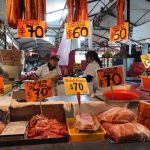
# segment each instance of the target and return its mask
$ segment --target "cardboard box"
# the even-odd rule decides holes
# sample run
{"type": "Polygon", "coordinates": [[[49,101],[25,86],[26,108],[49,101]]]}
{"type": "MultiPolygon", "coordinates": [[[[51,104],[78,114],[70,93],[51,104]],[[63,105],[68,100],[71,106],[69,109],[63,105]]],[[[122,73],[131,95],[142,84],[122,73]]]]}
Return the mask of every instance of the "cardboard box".
{"type": "MultiPolygon", "coordinates": [[[[0,146],[12,146],[27,145],[40,144],[53,143],[57,143],[68,142],[69,140],[69,136],[67,135],[63,137],[59,138],[55,138],[39,139],[26,139],[28,138],[24,135],[12,135],[10,136],[0,136],[0,146]]],[[[27,106],[19,108],[14,108],[10,107],[10,120],[11,122],[22,121],[29,121],[34,115],[41,114],[40,109],[40,105],[29,105],[31,106],[27,106]]],[[[43,105],[42,108],[44,117],[45,116],[52,119],[56,119],[60,122],[66,124],[66,121],[65,112],[62,104],[54,104],[50,105],[43,105]]]]}
{"type": "Polygon", "coordinates": [[[0,62],[4,65],[17,65],[15,66],[21,65],[22,61],[23,58],[24,60],[24,52],[23,51],[15,50],[0,50],[0,62]]]}

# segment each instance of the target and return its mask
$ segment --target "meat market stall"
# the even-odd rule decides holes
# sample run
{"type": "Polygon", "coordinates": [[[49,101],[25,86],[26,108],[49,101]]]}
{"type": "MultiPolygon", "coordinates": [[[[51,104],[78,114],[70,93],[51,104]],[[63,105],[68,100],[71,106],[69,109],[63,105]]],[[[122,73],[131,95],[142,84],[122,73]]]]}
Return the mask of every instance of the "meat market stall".
{"type": "MultiPolygon", "coordinates": [[[[14,135],[15,139],[11,137],[11,138],[7,139],[3,138],[0,137],[1,141],[0,139],[2,150],[6,145],[8,149],[27,149],[34,148],[36,149],[43,148],[45,149],[57,147],[59,149],[71,149],[69,148],[78,149],[82,149],[83,147],[87,147],[87,149],[94,148],[94,149],[98,149],[102,146],[106,149],[110,148],[113,149],[117,148],[128,149],[134,148],[139,149],[143,146],[146,150],[149,146],[149,142],[142,142],[132,141],[121,142],[117,144],[107,139],[106,139],[102,141],[98,140],[98,141],[93,139],[92,142],[88,141],[89,142],[74,142],[63,140],[59,142],[68,142],[66,143],[55,143],[60,141],[58,139],[52,140],[43,140],[40,143],[40,140],[34,140],[34,143],[31,139],[29,142],[26,138],[26,140],[20,139],[14,135]],[[50,145],[51,141],[54,144],[50,145]],[[38,145],[41,143],[43,145],[38,145]],[[12,145],[14,147],[9,147],[12,145]],[[17,142],[16,138],[18,138],[17,142]]],[[[66,118],[74,117],[74,115],[78,113],[77,107],[78,107],[76,94],[71,96],[57,96],[49,98],[47,98],[46,102],[42,102],[42,107],[43,115],[48,114],[45,116],[52,116],[51,117],[56,115],[60,118],[64,117],[64,114],[61,113],[56,105],[61,105],[61,110],[62,108],[62,104],[64,105],[64,109],[66,110],[66,118]],[[70,106],[72,105],[73,107],[70,106]],[[52,114],[49,113],[51,112],[52,114]]],[[[40,114],[40,107],[39,102],[29,102],[31,103],[23,102],[18,102],[15,100],[11,100],[11,97],[9,97],[9,102],[7,108],[11,107],[10,108],[10,117],[11,121],[24,121],[28,120],[29,122],[29,118],[32,118],[32,114],[40,114]]],[[[123,109],[127,107],[129,103],[128,102],[124,103],[109,103],[101,101],[99,99],[85,95],[82,95],[81,98],[82,103],[80,108],[82,112],[83,113],[87,112],[91,114],[98,114],[101,112],[107,112],[107,110],[110,110],[116,108],[116,107],[123,108],[123,109]]],[[[133,112],[129,112],[132,116],[130,122],[133,118],[133,112]]],[[[121,115],[121,110],[122,109],[118,110],[121,115]]],[[[113,113],[110,112],[108,115],[113,113]]],[[[125,116],[123,118],[125,121],[125,116]]],[[[107,116],[107,114],[103,116],[107,116]]],[[[128,117],[129,119],[129,115],[127,115],[128,117]]],[[[143,107],[142,104],[141,107],[143,107]]],[[[135,108],[134,111],[135,113],[135,108]]]]}
{"type": "MultiPolygon", "coordinates": [[[[150,150],[150,97],[149,92],[150,90],[148,82],[150,79],[147,73],[142,70],[143,75],[141,83],[136,85],[127,84],[124,71],[129,69],[127,65],[95,69],[92,77],[95,81],[87,83],[86,77],[74,77],[78,74],[72,74],[66,73],[67,77],[62,76],[63,80],[59,90],[60,96],[53,96],[53,79],[41,79],[39,74],[38,79],[32,78],[27,78],[36,75],[34,71],[26,74],[20,80],[20,74],[26,64],[27,70],[37,66],[49,59],[52,52],[51,48],[56,48],[55,54],[61,55],[57,59],[64,70],[68,67],[72,69],[73,63],[75,63],[75,51],[69,51],[85,48],[85,52],[91,49],[100,52],[99,56],[109,52],[105,49],[112,49],[112,54],[122,50],[120,45],[130,39],[130,27],[137,24],[131,23],[130,16],[129,0],[125,4],[125,0],[107,0],[103,1],[91,0],[59,0],[55,1],[43,0],[6,0],[2,0],[2,6],[0,6],[0,24],[2,20],[2,27],[0,26],[0,35],[4,35],[0,41],[3,48],[0,52],[0,66],[4,72],[0,78],[0,91],[4,96],[0,96],[0,149],[4,150],[31,149],[45,149],[77,150],[86,149],[88,150],[93,149],[114,150],[118,149],[125,150],[150,150]],[[17,80],[15,84],[11,84],[8,89],[5,84],[8,75],[12,78],[17,80]],[[54,21],[50,21],[52,13],[61,12],[58,19],[54,21]],[[58,5],[63,2],[63,9],[57,10],[58,5]],[[49,9],[53,8],[55,3],[56,7],[49,12],[49,9]],[[89,92],[91,87],[95,93],[89,92]],[[96,80],[97,88],[93,86],[96,80]],[[9,94],[5,95],[6,92],[12,90],[9,94]],[[127,10],[127,16],[125,15],[124,10],[127,10]],[[23,63],[25,58],[27,64],[23,63]],[[86,42],[82,41],[83,36],[86,42]],[[70,53],[74,54],[69,58],[70,53]],[[30,68],[30,62],[33,66],[30,68]],[[14,51],[13,45],[16,47],[14,51]],[[26,59],[23,51],[25,51],[26,59]],[[114,21],[114,16],[117,16],[114,21]]],[[[141,15],[149,13],[144,11],[149,8],[143,8],[143,4],[138,0],[137,4],[143,11],[141,15]]],[[[138,22],[142,18],[132,17],[134,22],[138,22]]],[[[147,54],[144,61],[149,63],[147,54]]],[[[131,53],[130,51],[122,57],[122,59],[131,53]]],[[[145,0],[145,7],[148,6],[149,2],[145,0]]],[[[132,39],[130,47],[132,52],[132,39]]],[[[57,19],[57,14],[53,16],[57,19]]],[[[142,43],[138,42],[138,46],[142,43]]]]}

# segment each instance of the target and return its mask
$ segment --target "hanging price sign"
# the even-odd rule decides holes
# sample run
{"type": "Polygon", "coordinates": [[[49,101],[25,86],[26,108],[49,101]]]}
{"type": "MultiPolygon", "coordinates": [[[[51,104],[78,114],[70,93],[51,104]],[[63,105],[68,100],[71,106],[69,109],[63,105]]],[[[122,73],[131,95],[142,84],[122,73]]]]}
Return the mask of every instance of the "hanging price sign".
{"type": "Polygon", "coordinates": [[[124,23],[117,26],[110,27],[110,42],[121,41],[127,39],[128,39],[128,35],[129,31],[127,30],[129,30],[129,26],[128,22],[124,22],[124,23]]]}
{"type": "Polygon", "coordinates": [[[89,94],[89,91],[86,79],[84,78],[73,78],[65,77],[64,79],[63,77],[65,88],[66,94],[69,95],[78,94],[76,93],[80,92],[80,94],[89,94]]]}
{"type": "Polygon", "coordinates": [[[123,70],[123,66],[113,66],[115,67],[104,68],[97,70],[97,74],[98,82],[100,88],[109,87],[111,85],[117,85],[124,84],[125,82],[123,70]]]}
{"type": "Polygon", "coordinates": [[[3,94],[4,94],[4,81],[2,80],[4,80],[2,76],[0,76],[0,95],[3,94]]]}
{"type": "Polygon", "coordinates": [[[89,21],[86,21],[82,22],[75,22],[67,23],[65,24],[66,34],[66,39],[68,39],[79,38],[80,36],[85,37],[89,37],[90,35],[90,23],[89,21]]]}
{"type": "Polygon", "coordinates": [[[26,101],[34,101],[45,98],[53,96],[52,95],[52,87],[51,85],[52,83],[50,79],[46,80],[45,80],[26,82],[25,85],[25,89],[26,101]]]}
{"type": "Polygon", "coordinates": [[[141,55],[141,59],[143,64],[144,64],[145,68],[150,68],[150,54],[143,54],[145,55],[141,55]]]}
{"type": "Polygon", "coordinates": [[[24,37],[43,38],[45,37],[45,28],[46,26],[45,21],[31,20],[23,20],[19,19],[18,22],[18,37],[24,37]]]}

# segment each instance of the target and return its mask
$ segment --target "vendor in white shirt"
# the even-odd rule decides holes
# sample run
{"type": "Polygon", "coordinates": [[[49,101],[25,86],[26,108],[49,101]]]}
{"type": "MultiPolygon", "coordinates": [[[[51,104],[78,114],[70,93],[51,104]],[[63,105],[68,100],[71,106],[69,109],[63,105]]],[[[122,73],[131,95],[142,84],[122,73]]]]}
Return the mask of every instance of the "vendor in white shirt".
{"type": "Polygon", "coordinates": [[[51,56],[51,57],[48,63],[43,65],[39,67],[38,68],[35,72],[36,75],[38,79],[42,80],[47,79],[51,79],[53,83],[52,86],[53,84],[53,95],[56,95],[57,91],[56,93],[56,81],[60,78],[61,74],[61,71],[58,65],[59,58],[56,56],[51,56]]]}
{"type": "Polygon", "coordinates": [[[88,87],[89,87],[90,94],[94,93],[97,89],[98,87],[98,82],[96,78],[96,70],[101,68],[101,62],[99,58],[97,53],[94,51],[88,51],[85,56],[86,58],[86,60],[88,64],[84,72],[83,77],[85,77],[88,83],[88,87]]]}

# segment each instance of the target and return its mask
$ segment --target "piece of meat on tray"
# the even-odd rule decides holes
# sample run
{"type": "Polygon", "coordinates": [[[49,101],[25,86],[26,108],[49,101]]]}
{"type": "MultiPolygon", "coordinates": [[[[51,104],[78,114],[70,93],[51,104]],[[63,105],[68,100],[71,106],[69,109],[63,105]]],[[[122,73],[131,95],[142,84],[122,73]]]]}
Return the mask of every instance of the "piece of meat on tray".
{"type": "Polygon", "coordinates": [[[120,124],[121,123],[127,123],[135,120],[135,114],[130,110],[126,108],[119,107],[115,107],[113,108],[112,108],[104,112],[99,114],[97,117],[97,118],[100,123],[105,122],[116,123],[120,124]]]}
{"type": "Polygon", "coordinates": [[[55,119],[49,119],[42,115],[35,115],[37,116],[33,116],[31,120],[30,120],[28,124],[26,133],[28,138],[31,139],[35,139],[52,138],[57,138],[64,137],[67,133],[67,129],[65,125],[59,122],[55,119]]]}
{"type": "Polygon", "coordinates": [[[113,140],[117,142],[126,141],[134,141],[138,140],[139,141],[144,141],[150,139],[150,132],[148,128],[147,128],[143,125],[139,123],[135,122],[120,124],[115,124],[106,122],[105,121],[102,125],[105,130],[106,130],[108,137],[109,137],[113,140]]]}

